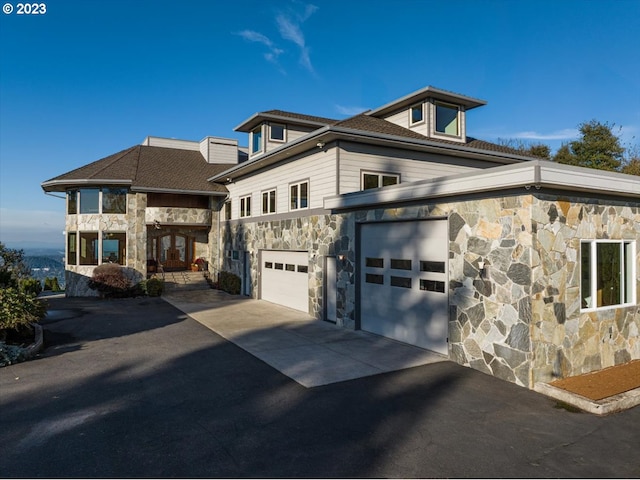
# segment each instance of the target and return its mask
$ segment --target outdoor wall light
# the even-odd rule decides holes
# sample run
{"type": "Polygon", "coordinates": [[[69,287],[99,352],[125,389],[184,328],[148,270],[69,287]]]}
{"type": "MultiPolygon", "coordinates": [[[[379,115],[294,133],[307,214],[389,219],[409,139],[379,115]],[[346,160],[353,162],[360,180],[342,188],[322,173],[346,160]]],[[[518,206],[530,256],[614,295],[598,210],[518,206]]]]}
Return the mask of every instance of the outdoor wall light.
{"type": "Polygon", "coordinates": [[[337,257],[340,262],[343,263],[345,262],[346,258],[347,257],[343,254],[339,254],[337,257]]]}
{"type": "Polygon", "coordinates": [[[317,147],[321,149],[324,148],[325,144],[325,142],[320,141],[317,143],[317,147]]]}
{"type": "Polygon", "coordinates": [[[158,220],[154,220],[154,227],[156,230],[160,230],[161,229],[161,225],[159,221],[158,220]]]}

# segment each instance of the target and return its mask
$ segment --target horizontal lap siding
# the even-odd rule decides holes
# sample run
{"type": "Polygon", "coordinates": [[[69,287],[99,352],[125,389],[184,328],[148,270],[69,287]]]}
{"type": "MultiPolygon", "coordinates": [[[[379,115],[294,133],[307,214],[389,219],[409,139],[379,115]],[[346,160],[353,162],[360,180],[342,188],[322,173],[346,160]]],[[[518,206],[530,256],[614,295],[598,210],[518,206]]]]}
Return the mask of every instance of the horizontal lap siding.
{"type": "Polygon", "coordinates": [[[492,163],[418,152],[402,151],[396,149],[375,147],[352,143],[341,143],[340,162],[340,194],[361,190],[360,180],[361,170],[382,172],[399,173],[401,177],[401,183],[405,183],[438,177],[458,174],[484,168],[488,168],[497,165],[492,163]]]}
{"type": "Polygon", "coordinates": [[[292,183],[307,180],[309,181],[309,208],[323,208],[323,197],[335,195],[335,175],[336,169],[335,150],[315,153],[301,160],[291,161],[262,173],[242,179],[227,186],[232,200],[232,219],[239,219],[239,198],[250,194],[252,198],[252,216],[261,215],[261,192],[275,188],[277,189],[276,197],[278,214],[289,212],[289,185],[292,183]]]}

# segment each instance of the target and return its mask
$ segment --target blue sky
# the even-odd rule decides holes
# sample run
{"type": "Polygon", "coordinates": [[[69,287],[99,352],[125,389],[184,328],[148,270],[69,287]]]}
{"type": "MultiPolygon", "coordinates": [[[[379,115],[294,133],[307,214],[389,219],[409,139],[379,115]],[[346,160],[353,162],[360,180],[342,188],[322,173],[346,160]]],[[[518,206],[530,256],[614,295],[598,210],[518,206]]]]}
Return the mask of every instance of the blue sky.
{"type": "Polygon", "coordinates": [[[64,201],[43,194],[40,182],[141,142],[148,135],[198,140],[208,135],[238,138],[244,146],[248,138],[232,129],[257,111],[279,109],[340,119],[379,106],[428,85],[486,100],[488,104],[469,113],[467,130],[469,135],[490,141],[506,138],[545,142],[554,149],[576,137],[578,124],[594,119],[621,126],[624,143],[638,143],[640,128],[640,0],[430,1],[280,1],[50,0],[43,15],[0,14],[0,241],[17,247],[41,243],[63,246],[64,201]]]}

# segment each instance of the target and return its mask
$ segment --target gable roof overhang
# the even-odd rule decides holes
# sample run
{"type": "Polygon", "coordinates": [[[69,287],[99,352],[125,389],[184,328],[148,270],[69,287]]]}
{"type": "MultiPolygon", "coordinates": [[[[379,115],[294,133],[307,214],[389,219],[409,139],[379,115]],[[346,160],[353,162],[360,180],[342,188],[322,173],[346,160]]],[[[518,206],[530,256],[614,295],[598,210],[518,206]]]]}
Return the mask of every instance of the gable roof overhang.
{"type": "Polygon", "coordinates": [[[383,116],[403,108],[407,108],[427,98],[432,98],[446,102],[464,106],[467,111],[480,106],[487,105],[486,101],[436,88],[432,86],[428,86],[424,88],[409,94],[399,99],[393,101],[376,109],[366,112],[367,115],[374,116],[383,116]]]}
{"type": "Polygon", "coordinates": [[[523,164],[500,166],[478,171],[397,185],[371,190],[351,193],[325,198],[323,208],[336,211],[371,207],[379,205],[394,204],[446,197],[483,193],[522,188],[526,191],[539,191],[543,189],[569,191],[584,194],[634,198],[640,203],[640,180],[636,176],[572,166],[541,160],[533,160],[523,164]]]}
{"type": "Polygon", "coordinates": [[[318,128],[330,124],[338,122],[332,119],[276,110],[264,112],[258,112],[234,128],[234,131],[245,132],[250,132],[263,122],[269,121],[286,124],[294,124],[318,128]]]}
{"type": "Polygon", "coordinates": [[[337,140],[343,140],[380,146],[427,152],[507,164],[533,160],[529,157],[505,152],[476,148],[450,142],[446,142],[424,138],[412,138],[349,128],[338,125],[330,125],[319,129],[246,162],[234,166],[209,178],[211,182],[227,181],[249,175],[313,149],[317,149],[319,144],[328,144],[337,140]]]}

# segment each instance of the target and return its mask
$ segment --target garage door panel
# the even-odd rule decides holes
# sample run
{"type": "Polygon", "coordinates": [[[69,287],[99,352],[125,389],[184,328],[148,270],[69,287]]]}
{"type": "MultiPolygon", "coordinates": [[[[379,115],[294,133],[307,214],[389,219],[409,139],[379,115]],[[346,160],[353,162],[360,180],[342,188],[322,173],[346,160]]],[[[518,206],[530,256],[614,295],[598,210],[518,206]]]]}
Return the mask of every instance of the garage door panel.
{"type": "Polygon", "coordinates": [[[365,330],[446,354],[448,330],[448,287],[447,283],[448,237],[446,220],[396,222],[361,225],[360,294],[361,327],[365,330]]]}
{"type": "Polygon", "coordinates": [[[264,250],[261,253],[261,299],[308,313],[308,252],[264,250]]]}

